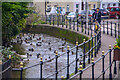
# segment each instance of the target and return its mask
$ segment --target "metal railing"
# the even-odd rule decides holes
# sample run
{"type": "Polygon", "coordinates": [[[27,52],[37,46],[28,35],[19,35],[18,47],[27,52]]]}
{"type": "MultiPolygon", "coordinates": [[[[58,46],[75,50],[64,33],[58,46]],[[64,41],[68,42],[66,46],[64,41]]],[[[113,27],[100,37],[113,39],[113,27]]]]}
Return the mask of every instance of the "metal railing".
{"type": "MultiPolygon", "coordinates": [[[[87,69],[90,67],[92,67],[92,79],[94,80],[94,66],[98,61],[103,60],[103,65],[104,67],[104,61],[105,55],[107,55],[110,51],[110,55],[113,49],[110,49],[109,52],[102,56],[101,58],[94,62],[93,59],[93,57],[96,57],[101,46],[101,28],[99,28],[99,30],[94,36],[93,34],[95,30],[95,28],[94,30],[95,24],[89,23],[88,27],[84,24],[83,19],[80,17],[67,19],[67,17],[62,15],[62,16],[55,15],[51,16],[46,16],[44,17],[46,21],[45,20],[46,24],[50,23],[48,24],[55,26],[62,28],[60,27],[65,27],[63,28],[75,31],[80,32],[90,35],[91,35],[91,38],[88,40],[86,42],[84,38],[83,43],[79,44],[77,43],[79,42],[76,42],[76,46],[72,48],[67,47],[67,51],[59,55],[57,51],[56,52],[56,56],[49,60],[47,60],[43,62],[42,57],[41,58],[40,63],[38,63],[29,67],[23,67],[23,63],[21,63],[21,68],[19,69],[13,69],[16,70],[21,71],[21,75],[20,76],[21,80],[22,80],[22,76],[23,70],[27,69],[40,65],[40,80],[43,80],[43,65],[46,63],[49,63],[49,61],[54,60],[55,60],[55,72],[52,74],[48,75],[45,77],[44,78],[49,78],[53,75],[56,80],[58,79],[58,73],[66,69],[67,70],[66,73],[66,77],[67,79],[71,79],[78,75],[79,73],[80,75],[80,79],[82,79],[82,73],[87,69]],[[67,58],[66,65],[61,69],[58,68],[58,61],[59,57],[63,56],[64,55],[67,54],[67,58]],[[68,61],[70,60],[69,54],[74,50],[75,50],[75,54],[76,56],[75,60],[71,61],[73,62],[68,61]],[[70,76],[70,67],[75,61],[74,73],[75,75],[71,77],[70,76]],[[78,56],[79,47],[82,47],[83,51],[83,52],[82,56],[78,56]],[[79,71],[78,69],[78,65],[77,65],[80,60],[80,65],[82,64],[83,66],[79,68],[81,69],[79,71]],[[87,63],[91,65],[86,66],[87,63]],[[92,64],[90,64],[91,62],[91,58],[92,60],[92,64]],[[85,69],[82,69],[80,68],[84,68],[85,69]],[[88,59],[85,58],[88,57],[88,59]]],[[[108,67],[105,71],[104,68],[103,66],[103,70],[103,71],[100,76],[104,74],[107,69],[112,69],[111,68],[111,66],[113,62],[111,62],[111,54],[110,56],[110,64],[109,68],[108,67]]],[[[103,32],[106,32],[105,27],[103,27],[103,32]]],[[[115,36],[116,34],[117,36],[117,30],[115,30],[115,36]]],[[[110,80],[112,74],[110,72],[110,80]]],[[[108,29],[110,28],[107,28],[107,34],[109,30],[108,29]]],[[[103,26],[105,26],[104,21],[103,22],[103,26]]],[[[114,30],[114,29],[111,28],[110,30],[114,30]]],[[[107,26],[109,26],[108,24],[107,26]]],[[[99,76],[98,77],[99,79],[99,76]]]]}

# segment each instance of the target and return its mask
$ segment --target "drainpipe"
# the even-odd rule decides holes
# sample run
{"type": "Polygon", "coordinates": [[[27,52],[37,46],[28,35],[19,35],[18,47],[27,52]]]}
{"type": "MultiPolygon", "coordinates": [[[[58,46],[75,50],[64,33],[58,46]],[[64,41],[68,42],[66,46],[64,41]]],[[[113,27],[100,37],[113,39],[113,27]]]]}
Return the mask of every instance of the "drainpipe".
{"type": "Polygon", "coordinates": [[[88,0],[86,0],[85,5],[86,10],[85,8],[86,12],[86,27],[88,27],[88,6],[89,8],[88,4],[88,0]]]}

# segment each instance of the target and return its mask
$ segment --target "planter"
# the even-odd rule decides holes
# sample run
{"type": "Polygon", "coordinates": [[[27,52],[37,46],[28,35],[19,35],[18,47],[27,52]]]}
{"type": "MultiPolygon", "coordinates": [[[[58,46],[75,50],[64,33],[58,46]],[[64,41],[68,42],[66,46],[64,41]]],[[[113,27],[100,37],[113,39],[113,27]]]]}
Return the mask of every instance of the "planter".
{"type": "Polygon", "coordinates": [[[120,49],[114,49],[114,53],[113,60],[120,61],[120,49]]]}

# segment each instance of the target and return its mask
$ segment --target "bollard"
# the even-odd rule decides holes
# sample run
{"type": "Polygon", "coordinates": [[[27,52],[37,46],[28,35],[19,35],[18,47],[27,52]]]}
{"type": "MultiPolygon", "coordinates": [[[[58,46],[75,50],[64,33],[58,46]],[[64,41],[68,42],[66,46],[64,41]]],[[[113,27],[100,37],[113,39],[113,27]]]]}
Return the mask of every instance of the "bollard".
{"type": "Polygon", "coordinates": [[[90,64],[90,39],[89,42],[88,47],[89,45],[88,50],[89,50],[88,57],[88,64],[90,64]]]}
{"type": "Polygon", "coordinates": [[[23,68],[23,62],[20,62],[20,68],[21,68],[20,72],[21,70],[20,75],[20,80],[22,80],[22,76],[23,68]]]}
{"type": "Polygon", "coordinates": [[[56,59],[56,64],[55,62],[56,69],[55,74],[56,72],[55,76],[55,80],[57,80],[58,71],[57,67],[58,69],[57,63],[58,65],[57,61],[58,57],[58,51],[56,51],[56,57],[55,55],[56,59]]]}
{"type": "Polygon", "coordinates": [[[40,80],[42,80],[42,68],[43,62],[42,57],[40,57],[40,80]]]}
{"type": "Polygon", "coordinates": [[[69,54],[70,50],[69,52],[69,46],[67,46],[67,79],[69,79],[69,54]]]}
{"type": "Polygon", "coordinates": [[[84,42],[83,49],[83,56],[84,54],[83,59],[83,68],[85,68],[85,39],[83,39],[83,44],[84,42]]]}
{"type": "Polygon", "coordinates": [[[78,71],[77,63],[78,61],[78,42],[76,42],[76,64],[75,71],[75,75],[78,71]]]}
{"type": "Polygon", "coordinates": [[[107,35],[109,35],[108,28],[108,20],[107,23],[107,35]]]}
{"type": "Polygon", "coordinates": [[[112,35],[112,21],[111,23],[111,37],[112,35]]]}
{"type": "Polygon", "coordinates": [[[109,72],[109,80],[112,80],[112,74],[111,65],[112,67],[111,62],[111,45],[109,45],[109,52],[110,50],[109,55],[109,67],[110,65],[109,72]]]}
{"type": "Polygon", "coordinates": [[[79,80],[82,80],[82,68],[83,70],[82,65],[81,63],[80,68],[80,76],[79,80]]]}
{"type": "Polygon", "coordinates": [[[102,80],[104,80],[105,73],[104,68],[104,60],[105,56],[104,55],[104,51],[102,51],[102,69],[103,75],[102,76],[102,80]]]}
{"type": "Polygon", "coordinates": [[[83,28],[83,21],[81,19],[81,22],[82,32],[84,31],[83,28]]]}
{"type": "Polygon", "coordinates": [[[116,22],[115,24],[115,38],[116,36],[116,22]]]}
{"type": "Polygon", "coordinates": [[[94,62],[94,58],[92,58],[91,62],[92,60],[92,80],[94,80],[94,64],[95,66],[94,62]]]}

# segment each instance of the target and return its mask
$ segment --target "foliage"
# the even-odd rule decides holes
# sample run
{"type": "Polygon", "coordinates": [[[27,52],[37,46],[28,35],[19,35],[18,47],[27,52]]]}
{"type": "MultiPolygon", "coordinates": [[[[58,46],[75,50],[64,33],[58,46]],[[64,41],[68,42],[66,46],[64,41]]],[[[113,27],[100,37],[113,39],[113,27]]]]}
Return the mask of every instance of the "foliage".
{"type": "Polygon", "coordinates": [[[26,20],[27,16],[28,18],[28,13],[32,12],[30,11],[32,10],[29,10],[27,6],[29,4],[26,2],[3,2],[2,5],[2,35],[3,45],[6,45],[4,44],[10,41],[10,40],[18,34],[19,34],[20,31],[24,28],[25,28],[26,20]]]}
{"type": "Polygon", "coordinates": [[[10,48],[6,48],[4,46],[0,52],[2,52],[3,58],[2,57],[3,61],[3,62],[9,59],[9,55],[11,55],[11,60],[14,61],[18,62],[21,58],[19,55],[16,55],[18,54],[12,51],[11,50],[10,48]]]}
{"type": "Polygon", "coordinates": [[[21,55],[25,55],[25,49],[24,48],[19,45],[21,44],[17,44],[13,45],[13,46],[12,50],[17,51],[15,52],[21,55]]]}
{"type": "Polygon", "coordinates": [[[117,40],[116,38],[116,42],[117,42],[114,47],[114,49],[120,49],[120,35],[117,40]]]}

